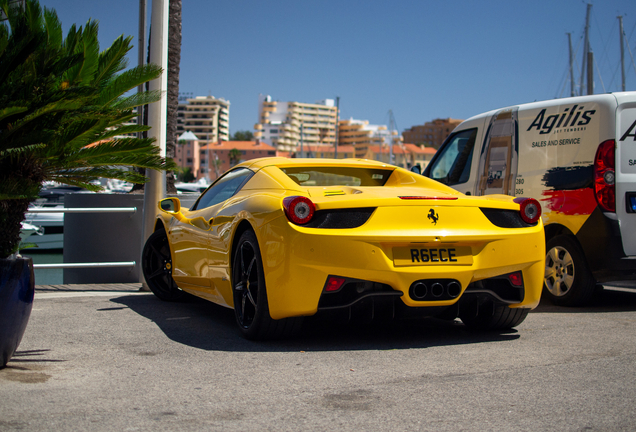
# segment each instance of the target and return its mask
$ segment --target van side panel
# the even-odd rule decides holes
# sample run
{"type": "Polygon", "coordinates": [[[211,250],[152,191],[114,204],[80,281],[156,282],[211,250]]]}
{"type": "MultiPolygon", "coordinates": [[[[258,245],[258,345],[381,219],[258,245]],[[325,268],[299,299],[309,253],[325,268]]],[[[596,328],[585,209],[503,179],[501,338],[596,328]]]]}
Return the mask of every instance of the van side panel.
{"type": "Polygon", "coordinates": [[[546,226],[555,223],[565,226],[574,234],[578,232],[597,206],[593,188],[594,174],[594,158],[599,144],[613,137],[614,131],[612,127],[616,100],[610,95],[576,99],[577,103],[565,103],[561,100],[525,105],[518,110],[520,145],[520,153],[515,195],[531,196],[541,201],[543,212],[543,219],[546,226]]]}
{"type": "Polygon", "coordinates": [[[616,159],[617,163],[616,170],[616,213],[619,220],[623,248],[626,255],[636,256],[636,101],[633,96],[629,98],[624,94],[617,94],[618,106],[616,113],[616,159]]]}

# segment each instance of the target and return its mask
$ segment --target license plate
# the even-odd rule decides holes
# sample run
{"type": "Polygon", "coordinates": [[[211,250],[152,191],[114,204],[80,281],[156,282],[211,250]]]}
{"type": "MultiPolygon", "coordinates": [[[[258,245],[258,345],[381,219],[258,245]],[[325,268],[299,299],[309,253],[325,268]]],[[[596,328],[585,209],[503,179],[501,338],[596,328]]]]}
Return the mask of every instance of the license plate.
{"type": "Polygon", "coordinates": [[[437,265],[471,265],[473,261],[472,251],[470,247],[438,246],[430,247],[426,245],[416,245],[418,246],[395,248],[393,249],[394,259],[394,266],[437,265]]]}

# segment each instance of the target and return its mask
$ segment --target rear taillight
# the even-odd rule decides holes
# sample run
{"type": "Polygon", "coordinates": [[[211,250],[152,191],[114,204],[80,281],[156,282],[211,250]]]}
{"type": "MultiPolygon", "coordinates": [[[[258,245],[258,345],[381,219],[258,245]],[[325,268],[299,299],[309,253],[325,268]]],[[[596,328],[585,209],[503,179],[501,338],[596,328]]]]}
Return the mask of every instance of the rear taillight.
{"type": "Polygon", "coordinates": [[[519,197],[514,199],[514,202],[520,204],[520,215],[523,221],[529,224],[533,224],[537,222],[541,215],[541,207],[539,203],[536,199],[519,197]]]}
{"type": "Polygon", "coordinates": [[[329,276],[329,277],[326,284],[324,288],[326,292],[334,292],[340,290],[341,288],[344,284],[346,280],[345,278],[336,276],[329,276]]]}
{"type": "Polygon", "coordinates": [[[615,212],[616,208],[615,203],[615,140],[607,140],[600,144],[597,150],[594,165],[594,180],[595,196],[598,204],[604,211],[615,212]]]}
{"type": "Polygon", "coordinates": [[[306,224],[312,219],[315,211],[315,206],[309,198],[302,196],[290,196],[283,199],[283,208],[288,219],[293,223],[301,225],[306,224]]]}
{"type": "Polygon", "coordinates": [[[508,279],[511,284],[516,287],[520,287],[523,286],[523,279],[521,270],[516,272],[508,274],[508,279]]]}

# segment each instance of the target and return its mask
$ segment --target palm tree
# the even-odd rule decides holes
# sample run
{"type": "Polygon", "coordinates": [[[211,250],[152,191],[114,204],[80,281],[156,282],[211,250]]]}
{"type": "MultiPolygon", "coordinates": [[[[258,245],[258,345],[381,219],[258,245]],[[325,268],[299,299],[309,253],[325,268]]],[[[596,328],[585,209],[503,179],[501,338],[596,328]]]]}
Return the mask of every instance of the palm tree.
{"type": "MultiPolygon", "coordinates": [[[[166,156],[170,158],[174,158],[176,154],[178,100],[182,33],[182,20],[181,16],[182,4],[182,0],[169,0],[169,20],[168,43],[167,99],[167,119],[166,142],[166,156]]],[[[176,193],[175,180],[174,172],[168,171],[166,174],[166,187],[168,193],[176,193]]]]}
{"type": "Polygon", "coordinates": [[[238,149],[234,148],[229,151],[229,158],[230,166],[233,166],[239,163],[242,153],[238,149]]]}
{"type": "Polygon", "coordinates": [[[174,163],[161,157],[152,139],[120,138],[124,134],[149,130],[146,126],[128,124],[134,116],[132,108],[160,100],[159,92],[147,92],[123,96],[132,89],[161,75],[161,69],[153,64],[127,69],[126,53],[132,48],[132,37],[118,37],[107,50],[100,52],[98,40],[98,23],[90,19],[84,27],[72,26],[64,39],[60,22],[54,10],[41,8],[37,0],[26,0],[22,11],[9,6],[8,0],[0,0],[0,9],[9,19],[0,24],[0,258],[8,257],[18,249],[20,228],[29,204],[37,196],[45,181],[54,181],[78,186],[95,191],[101,188],[92,182],[101,177],[119,179],[137,183],[146,182],[145,177],[127,168],[138,167],[160,170],[173,169],[174,163]]]}

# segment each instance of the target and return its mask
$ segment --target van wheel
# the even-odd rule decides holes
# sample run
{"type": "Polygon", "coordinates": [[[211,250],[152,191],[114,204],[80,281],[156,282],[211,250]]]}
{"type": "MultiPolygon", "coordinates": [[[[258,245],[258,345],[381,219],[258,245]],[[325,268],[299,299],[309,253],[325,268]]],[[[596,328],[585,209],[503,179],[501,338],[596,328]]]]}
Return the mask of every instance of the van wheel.
{"type": "Polygon", "coordinates": [[[592,297],[596,285],[593,276],[588,268],[583,253],[575,239],[565,235],[560,235],[549,240],[546,247],[545,279],[544,280],[545,294],[554,304],[564,306],[579,306],[588,303],[592,297]]]}

